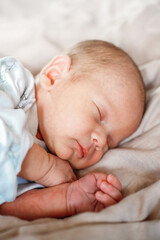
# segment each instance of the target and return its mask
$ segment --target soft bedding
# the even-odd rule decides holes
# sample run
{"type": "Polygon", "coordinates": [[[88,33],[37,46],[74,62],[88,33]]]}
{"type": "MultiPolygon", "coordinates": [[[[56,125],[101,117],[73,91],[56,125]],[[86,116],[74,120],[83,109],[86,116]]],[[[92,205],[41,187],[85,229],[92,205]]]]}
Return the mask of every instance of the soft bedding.
{"type": "Polygon", "coordinates": [[[100,0],[78,0],[74,1],[68,0],[27,0],[2,0],[0,3],[0,27],[1,31],[0,44],[0,58],[8,55],[12,55],[17,58],[36,75],[43,65],[47,63],[51,58],[76,42],[87,39],[100,39],[110,41],[121,47],[131,55],[138,65],[143,76],[147,93],[145,113],[141,124],[135,133],[123,142],[118,148],[111,150],[105,154],[100,162],[93,166],[85,170],[77,171],[77,175],[80,177],[91,171],[98,171],[108,173],[112,173],[119,178],[123,186],[123,199],[119,204],[109,207],[98,213],[85,213],[63,219],[50,219],[52,218],[41,219],[29,222],[14,217],[4,216],[0,216],[0,239],[66,239],[132,239],[160,239],[160,23],[160,1],[156,0],[148,0],[144,1],[132,0],[100,0]]]}

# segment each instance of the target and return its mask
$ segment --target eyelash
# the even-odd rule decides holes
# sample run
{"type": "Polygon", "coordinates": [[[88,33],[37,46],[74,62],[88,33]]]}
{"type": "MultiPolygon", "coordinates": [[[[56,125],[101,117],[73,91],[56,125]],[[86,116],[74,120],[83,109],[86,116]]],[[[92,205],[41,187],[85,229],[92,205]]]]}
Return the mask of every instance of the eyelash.
{"type": "Polygon", "coordinates": [[[96,106],[100,117],[100,121],[102,121],[102,116],[100,110],[96,104],[96,106]]]}
{"type": "Polygon", "coordinates": [[[101,122],[103,119],[102,114],[99,108],[95,102],[93,101],[94,104],[98,112],[100,120],[101,122]]]}

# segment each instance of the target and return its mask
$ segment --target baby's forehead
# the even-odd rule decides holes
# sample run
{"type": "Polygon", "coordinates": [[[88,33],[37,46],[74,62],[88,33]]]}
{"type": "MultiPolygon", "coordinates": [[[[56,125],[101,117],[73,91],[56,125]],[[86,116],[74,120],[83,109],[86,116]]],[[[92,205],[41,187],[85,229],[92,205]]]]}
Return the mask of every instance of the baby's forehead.
{"type": "Polygon", "coordinates": [[[115,90],[113,91],[120,89],[124,91],[129,91],[129,88],[133,88],[137,90],[139,90],[139,86],[138,82],[140,82],[140,78],[138,73],[135,68],[125,68],[121,66],[118,64],[109,64],[106,66],[98,66],[98,63],[97,66],[87,67],[86,65],[87,70],[85,71],[80,71],[80,78],[87,80],[89,84],[93,82],[100,90],[100,87],[102,91],[107,90],[109,89],[110,91],[115,90]]]}
{"type": "Polygon", "coordinates": [[[109,69],[98,69],[88,74],[87,78],[89,81],[90,82],[94,82],[95,85],[103,90],[107,88],[108,90],[108,88],[110,89],[121,86],[125,84],[125,77],[119,72],[115,70],[109,69]]]}

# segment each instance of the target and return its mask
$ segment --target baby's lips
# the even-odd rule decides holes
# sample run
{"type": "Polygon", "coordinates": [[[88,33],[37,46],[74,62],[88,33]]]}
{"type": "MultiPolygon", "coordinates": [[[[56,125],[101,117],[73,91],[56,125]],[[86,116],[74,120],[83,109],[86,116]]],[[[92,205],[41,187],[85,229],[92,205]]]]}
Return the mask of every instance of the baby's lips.
{"type": "Polygon", "coordinates": [[[77,148],[79,155],[80,158],[83,158],[84,152],[83,154],[83,149],[79,142],[77,140],[77,148]]]}
{"type": "Polygon", "coordinates": [[[87,157],[88,155],[89,150],[87,148],[83,148],[82,146],[83,150],[84,157],[87,157]]]}
{"type": "Polygon", "coordinates": [[[79,154],[81,158],[87,157],[89,152],[88,148],[83,147],[77,140],[77,147],[79,154]]]}

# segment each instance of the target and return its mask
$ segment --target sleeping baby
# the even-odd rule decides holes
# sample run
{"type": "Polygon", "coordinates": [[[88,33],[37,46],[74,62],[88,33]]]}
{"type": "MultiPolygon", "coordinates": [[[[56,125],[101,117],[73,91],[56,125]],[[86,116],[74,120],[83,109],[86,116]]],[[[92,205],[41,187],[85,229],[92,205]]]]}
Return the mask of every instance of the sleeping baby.
{"type": "Polygon", "coordinates": [[[117,147],[121,141],[128,137],[136,130],[140,123],[143,115],[145,102],[145,93],[143,81],[139,71],[132,59],[121,49],[108,42],[96,40],[89,40],[79,43],[62,55],[56,56],[49,64],[45,66],[37,77],[35,83],[32,75],[22,64],[12,57],[5,57],[0,60],[0,135],[0,214],[17,216],[21,218],[30,220],[42,217],[64,217],[87,211],[99,211],[104,208],[120,201],[122,197],[120,181],[114,176],[101,173],[91,173],[77,180],[73,169],[82,169],[97,163],[108,150],[117,147]],[[46,187],[44,188],[30,190],[17,197],[17,176],[24,179],[38,183],[46,187]]]}

